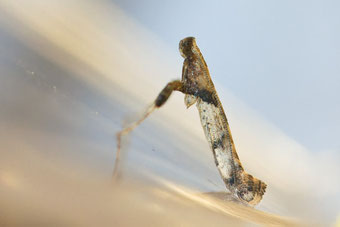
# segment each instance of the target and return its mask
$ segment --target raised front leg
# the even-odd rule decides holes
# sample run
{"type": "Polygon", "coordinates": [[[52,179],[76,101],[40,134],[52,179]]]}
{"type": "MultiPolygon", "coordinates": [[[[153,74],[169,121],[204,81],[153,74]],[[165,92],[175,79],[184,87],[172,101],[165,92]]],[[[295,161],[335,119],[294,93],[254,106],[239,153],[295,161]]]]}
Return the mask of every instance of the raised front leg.
{"type": "Polygon", "coordinates": [[[163,89],[160,93],[155,101],[155,106],[158,107],[162,106],[167,100],[170,96],[171,94],[174,90],[183,92],[184,94],[183,84],[181,81],[177,80],[174,81],[170,82],[169,82],[163,89]]]}
{"type": "Polygon", "coordinates": [[[175,91],[179,91],[184,93],[183,85],[181,81],[179,80],[174,80],[176,81],[169,82],[163,89],[159,94],[155,101],[154,102],[146,111],[140,119],[136,121],[131,123],[131,124],[124,128],[116,134],[117,140],[117,151],[116,155],[114,168],[113,173],[113,180],[117,179],[118,175],[119,167],[119,163],[121,147],[121,140],[122,136],[127,134],[130,132],[140,124],[157,108],[161,107],[168,99],[174,90],[175,91]]]}

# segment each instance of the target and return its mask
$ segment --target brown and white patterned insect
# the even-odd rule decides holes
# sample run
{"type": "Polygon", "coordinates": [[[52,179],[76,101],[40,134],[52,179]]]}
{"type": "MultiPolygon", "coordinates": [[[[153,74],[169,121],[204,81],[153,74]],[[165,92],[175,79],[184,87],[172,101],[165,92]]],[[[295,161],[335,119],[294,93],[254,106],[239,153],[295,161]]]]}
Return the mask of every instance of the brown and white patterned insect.
{"type": "Polygon", "coordinates": [[[241,201],[253,206],[259,203],[261,200],[266,188],[266,184],[260,180],[245,172],[237,154],[227,119],[211,78],[209,72],[207,65],[197,45],[194,37],[188,37],[180,41],[179,46],[180,53],[184,59],[182,74],[182,79],[169,82],[160,93],[151,107],[147,111],[143,117],[118,133],[117,138],[118,147],[115,164],[114,177],[117,176],[119,156],[121,144],[121,136],[131,131],[145,119],[153,110],[162,106],[170,96],[173,91],[179,91],[185,94],[184,102],[187,107],[189,107],[196,103],[197,108],[199,112],[201,122],[204,132],[214,156],[215,163],[224,182],[229,191],[238,197],[241,201]]]}

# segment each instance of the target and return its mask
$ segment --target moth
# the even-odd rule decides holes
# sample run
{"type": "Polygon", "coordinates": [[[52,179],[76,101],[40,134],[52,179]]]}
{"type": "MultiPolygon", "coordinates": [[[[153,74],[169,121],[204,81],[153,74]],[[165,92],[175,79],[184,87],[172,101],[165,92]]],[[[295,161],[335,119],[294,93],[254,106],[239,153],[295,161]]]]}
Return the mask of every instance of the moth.
{"type": "Polygon", "coordinates": [[[115,163],[114,176],[117,176],[119,156],[121,145],[121,137],[128,133],[136,127],[156,109],[164,105],[174,90],[185,94],[184,103],[188,108],[196,103],[205,136],[209,144],[214,157],[215,163],[227,189],[242,202],[253,206],[257,205],[261,200],[266,189],[267,185],[262,181],[245,172],[238,156],[226,116],[209,73],[208,67],[197,45],[194,37],[187,37],[180,41],[179,46],[180,53],[184,60],[182,72],[182,79],[173,81],[168,83],[159,94],[157,98],[142,117],[142,118],[125,128],[117,134],[117,150],[115,163]]]}

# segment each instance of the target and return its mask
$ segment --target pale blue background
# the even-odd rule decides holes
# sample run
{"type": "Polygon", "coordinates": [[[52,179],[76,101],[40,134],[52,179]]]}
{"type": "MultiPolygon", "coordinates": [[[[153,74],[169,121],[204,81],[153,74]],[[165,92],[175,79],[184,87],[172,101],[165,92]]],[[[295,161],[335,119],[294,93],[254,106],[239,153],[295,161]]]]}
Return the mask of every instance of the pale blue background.
{"type": "Polygon", "coordinates": [[[213,79],[234,94],[248,105],[256,110],[265,118],[281,129],[289,136],[310,150],[315,152],[340,150],[340,122],[339,118],[340,114],[339,100],[340,96],[340,1],[306,1],[266,1],[262,0],[234,1],[189,1],[169,0],[165,1],[149,0],[114,0],[114,2],[135,19],[158,36],[177,52],[178,41],[187,36],[195,36],[207,62],[213,79]]]}
{"type": "MultiPolygon", "coordinates": [[[[116,148],[115,134],[124,124],[138,115],[155,96],[171,74],[171,78],[180,77],[182,60],[178,52],[178,41],[184,37],[191,35],[195,36],[210,68],[212,76],[220,94],[232,92],[238,99],[222,99],[228,114],[234,110],[232,100],[240,100],[257,111],[265,120],[258,118],[252,110],[244,115],[243,109],[235,110],[239,117],[231,117],[232,127],[241,159],[247,170],[267,183],[269,188],[259,208],[276,214],[296,217],[321,219],[332,224],[339,213],[339,149],[338,130],[339,68],[337,62],[339,55],[339,3],[300,1],[248,1],[196,3],[173,1],[125,1],[117,2],[130,17],[117,16],[109,17],[105,13],[116,12],[85,1],[53,2],[47,3],[40,0],[25,4],[23,0],[12,13],[3,13],[7,7],[0,7],[0,154],[0,186],[13,185],[22,190],[8,190],[9,194],[3,193],[5,198],[18,204],[18,210],[22,209],[22,198],[32,198],[36,202],[25,216],[33,220],[31,214],[39,214],[48,207],[56,208],[49,198],[58,198],[68,204],[70,197],[60,197],[58,187],[51,189],[55,183],[67,191],[68,186],[63,179],[102,179],[106,182],[111,178],[116,148]],[[163,71],[166,75],[158,77],[151,73],[146,78],[157,80],[151,95],[141,103],[143,92],[147,93],[148,87],[120,82],[119,77],[134,78],[142,77],[141,82],[148,84],[143,77],[155,63],[156,72],[163,71]],[[253,119],[264,124],[268,121],[282,130],[288,137],[265,125],[260,130],[264,135],[245,133],[241,119],[253,119]],[[56,36],[65,33],[65,43],[59,47],[55,45],[54,38],[46,39],[48,32],[29,20],[27,14],[36,15],[48,23],[56,36]],[[142,25],[166,44],[169,48],[156,44],[152,47],[144,40],[142,25]],[[162,67],[162,62],[174,60],[169,58],[171,51],[178,60],[178,75],[173,75],[176,70],[168,66],[162,67]],[[95,65],[104,67],[104,71],[92,69],[92,64],[80,61],[80,55],[101,63],[95,65]],[[81,53],[74,58],[72,51],[65,51],[70,44],[81,53]],[[290,137],[305,146],[307,150],[292,142],[290,137]],[[141,66],[130,62],[141,58],[141,66]],[[164,57],[150,52],[164,51],[164,57]],[[130,23],[131,16],[140,25],[130,23]],[[162,60],[152,62],[156,55],[162,60]],[[3,181],[4,172],[6,178],[15,181],[3,181]],[[79,46],[71,40],[79,40],[79,46]],[[19,17],[13,17],[17,11],[19,17]],[[223,88],[230,92],[222,92],[223,88]]],[[[182,103],[183,97],[179,96],[182,105],[168,106],[153,116],[138,127],[126,141],[122,168],[123,176],[142,174],[144,169],[176,183],[203,191],[221,191],[226,190],[216,169],[206,141],[187,133],[184,125],[172,124],[166,120],[166,111],[173,113],[178,110],[187,113],[182,103]]],[[[196,119],[196,124],[202,139],[203,133],[196,119]]],[[[85,191],[79,188],[80,196],[85,191]]],[[[15,217],[24,217],[15,212],[15,217]]]]}

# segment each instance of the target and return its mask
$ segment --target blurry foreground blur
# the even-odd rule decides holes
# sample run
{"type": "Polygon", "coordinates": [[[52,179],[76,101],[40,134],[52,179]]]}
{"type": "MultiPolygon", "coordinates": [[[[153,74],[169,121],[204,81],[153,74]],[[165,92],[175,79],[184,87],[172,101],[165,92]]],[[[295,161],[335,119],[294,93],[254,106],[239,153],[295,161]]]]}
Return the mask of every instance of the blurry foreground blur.
{"type": "Polygon", "coordinates": [[[11,226],[113,226],[166,226],[182,225],[189,226],[243,226],[250,223],[269,225],[334,224],[339,210],[339,183],[337,179],[340,168],[332,156],[314,156],[297,143],[266,122],[228,93],[217,87],[229,119],[241,160],[246,170],[267,183],[268,188],[263,200],[256,209],[249,208],[217,197],[203,192],[225,191],[225,187],[219,176],[199,122],[196,108],[185,109],[182,95],[175,93],[165,107],[156,112],[128,137],[124,139],[121,181],[113,186],[111,181],[116,145],[114,134],[126,123],[136,119],[169,80],[180,78],[182,60],[177,50],[170,50],[148,32],[113,5],[105,1],[94,3],[90,1],[10,1],[0,0],[0,155],[0,226],[11,226]]]}

